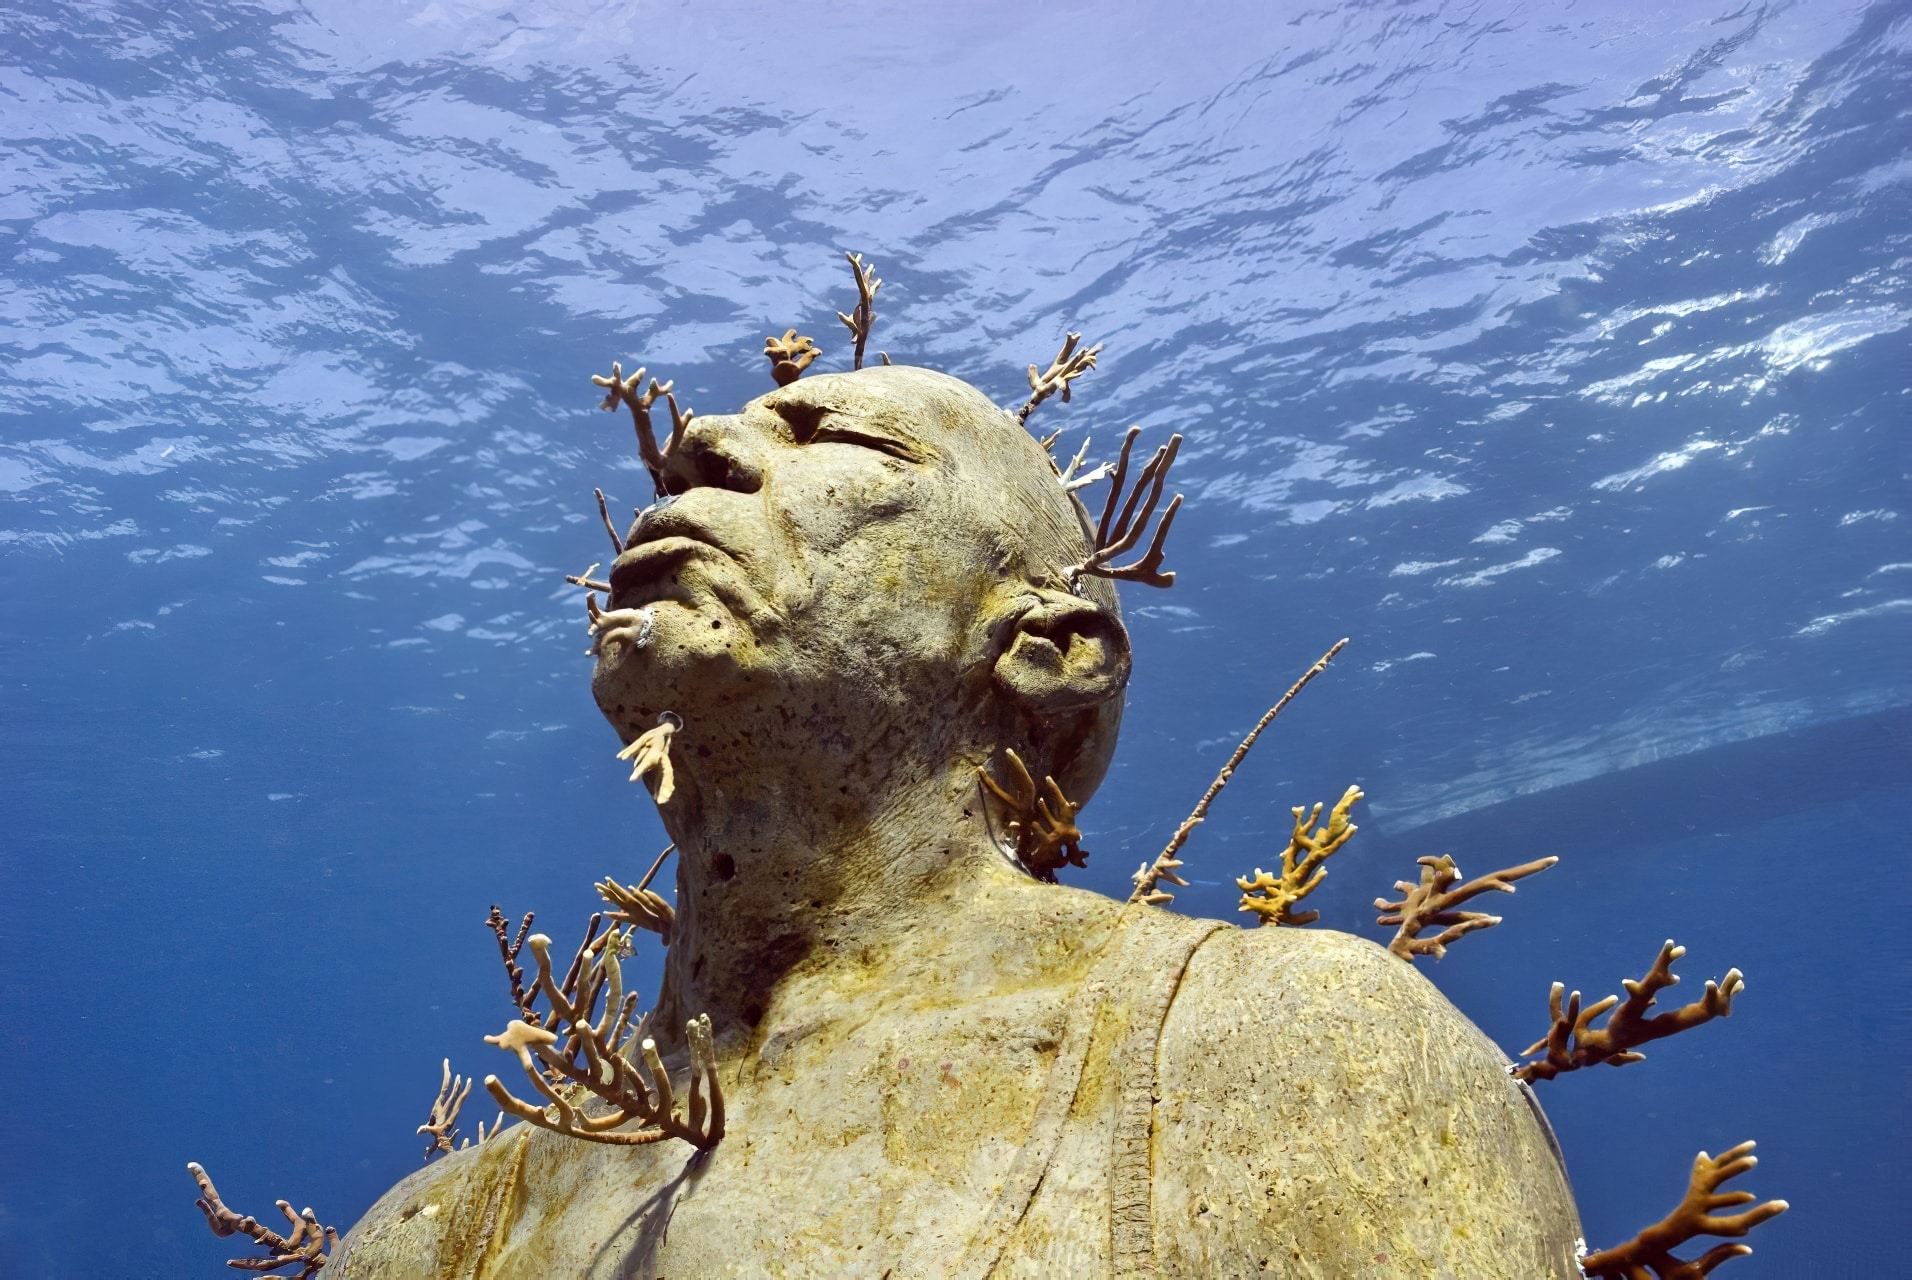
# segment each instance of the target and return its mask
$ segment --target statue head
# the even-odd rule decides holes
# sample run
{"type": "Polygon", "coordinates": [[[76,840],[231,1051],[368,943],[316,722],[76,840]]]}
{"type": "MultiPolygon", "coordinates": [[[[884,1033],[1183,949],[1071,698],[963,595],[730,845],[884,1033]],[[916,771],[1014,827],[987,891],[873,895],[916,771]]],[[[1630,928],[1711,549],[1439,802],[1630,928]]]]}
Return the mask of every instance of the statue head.
{"type": "Polygon", "coordinates": [[[669,495],[641,514],[610,574],[614,622],[601,631],[593,691],[601,710],[628,742],[670,710],[685,722],[677,750],[697,789],[744,790],[778,776],[777,762],[830,773],[845,820],[912,787],[965,776],[1002,748],[1015,749],[1038,778],[1048,773],[1079,803],[1099,784],[1114,748],[1130,666],[1130,648],[1111,582],[1068,572],[1088,555],[1092,533],[1086,513],[1021,423],[963,380],[919,368],[886,366],[803,378],[749,403],[739,414],[693,418],[666,455],[661,477],[669,495]]]}

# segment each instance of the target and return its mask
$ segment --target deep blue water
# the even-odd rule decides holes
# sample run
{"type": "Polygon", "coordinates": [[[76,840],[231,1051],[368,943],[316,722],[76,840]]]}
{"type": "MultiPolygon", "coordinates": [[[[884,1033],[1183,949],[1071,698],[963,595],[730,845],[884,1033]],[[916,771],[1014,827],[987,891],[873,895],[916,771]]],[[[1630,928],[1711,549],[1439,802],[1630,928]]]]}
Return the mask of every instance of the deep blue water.
{"type": "Polygon", "coordinates": [[[1793,1202],[1726,1276],[1881,1276],[1902,1270],[1912,732],[1907,115],[1912,7],[1902,3],[976,3],[958,6],[498,3],[483,0],[160,5],[15,0],[0,12],[0,875],[4,1020],[0,1273],[55,1277],[207,1275],[233,1252],[203,1228],[183,1164],[197,1158],[243,1210],[287,1196],[344,1227],[412,1167],[441,1057],[482,1076],[508,1005],[483,917],[492,901],[573,933],[601,874],[634,875],[664,838],[591,704],[573,573],[602,553],[591,486],[627,509],[646,489],[628,438],[587,381],[614,357],[645,361],[714,413],[765,390],[762,335],[799,323],[842,364],[843,248],[869,253],[885,279],[876,347],[969,378],[1007,404],[1068,327],[1109,344],[1074,404],[1042,416],[1107,448],[1128,422],[1185,432],[1172,592],[1124,589],[1139,656],[1121,755],[1084,824],[1094,856],[1073,882],[1123,893],[1257,714],[1335,637],[1354,644],[1275,726],[1189,847],[1186,909],[1235,919],[1232,879],[1274,856],[1294,805],[1365,787],[1367,818],[1319,897],[1326,925],[1380,938],[1367,903],[1426,853],[1454,851],[1469,872],[1558,852],[1563,865],[1492,905],[1508,918],[1427,971],[1510,1052],[1544,1032],[1548,982],[1613,991],[1670,935],[1689,945],[1682,996],[1737,963],[1751,983],[1732,1018],[1653,1047],[1646,1063],[1544,1084],[1594,1245],[1616,1242],[1673,1206],[1694,1151],[1760,1140],[1753,1190],[1793,1202]]]}

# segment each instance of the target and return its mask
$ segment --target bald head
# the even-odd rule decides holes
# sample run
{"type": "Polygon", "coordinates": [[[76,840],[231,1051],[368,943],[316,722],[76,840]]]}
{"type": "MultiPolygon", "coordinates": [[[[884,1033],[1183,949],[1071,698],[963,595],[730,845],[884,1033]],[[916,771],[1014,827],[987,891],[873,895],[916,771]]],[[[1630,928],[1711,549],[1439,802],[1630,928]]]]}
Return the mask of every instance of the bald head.
{"type": "Polygon", "coordinates": [[[828,749],[877,775],[898,759],[948,766],[1010,746],[1081,800],[1099,783],[1113,748],[1129,666],[1129,648],[1111,585],[1093,578],[1072,592],[1066,572],[1089,552],[1086,516],[1060,483],[1042,447],[1008,414],[960,379],[922,369],[886,366],[807,378],[754,401],[737,415],[695,419],[670,456],[664,479],[672,498],[643,515],[612,572],[613,607],[643,618],[606,636],[593,686],[601,707],[628,740],[666,708],[724,740],[704,744],[717,753],[828,749]]]}

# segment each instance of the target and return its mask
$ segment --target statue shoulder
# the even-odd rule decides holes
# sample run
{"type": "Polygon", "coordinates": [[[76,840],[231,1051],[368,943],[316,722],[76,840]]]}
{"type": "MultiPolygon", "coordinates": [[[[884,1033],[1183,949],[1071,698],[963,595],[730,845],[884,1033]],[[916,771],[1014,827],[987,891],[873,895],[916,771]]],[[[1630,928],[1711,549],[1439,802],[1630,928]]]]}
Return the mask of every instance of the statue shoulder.
{"type": "Polygon", "coordinates": [[[346,1235],[325,1275],[345,1280],[357,1277],[401,1278],[474,1273],[495,1239],[500,1241],[522,1204],[524,1167],[530,1131],[520,1124],[478,1147],[469,1147],[417,1170],[387,1191],[346,1235]]]}
{"type": "Polygon", "coordinates": [[[1321,1273],[1342,1276],[1400,1274],[1403,1265],[1468,1276],[1571,1277],[1579,1223],[1550,1132],[1530,1092],[1506,1074],[1507,1057],[1416,969],[1370,941],[1326,930],[1263,928],[1217,932],[1191,958],[1162,1030],[1154,1137],[1155,1217],[1166,1270],[1182,1274],[1224,1274],[1246,1259],[1308,1259],[1321,1273]]]}

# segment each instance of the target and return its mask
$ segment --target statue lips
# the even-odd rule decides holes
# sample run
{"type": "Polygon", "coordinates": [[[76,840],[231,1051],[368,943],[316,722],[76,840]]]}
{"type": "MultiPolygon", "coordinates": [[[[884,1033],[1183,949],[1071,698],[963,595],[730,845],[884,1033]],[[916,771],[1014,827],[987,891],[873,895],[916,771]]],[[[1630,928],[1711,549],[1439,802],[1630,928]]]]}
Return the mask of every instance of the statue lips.
{"type": "Polygon", "coordinates": [[[636,541],[615,560],[609,578],[612,588],[610,605],[614,608],[632,608],[649,601],[634,598],[652,592],[659,580],[694,556],[712,553],[734,563],[737,558],[719,537],[674,505],[646,515],[639,526],[636,541]]]}

